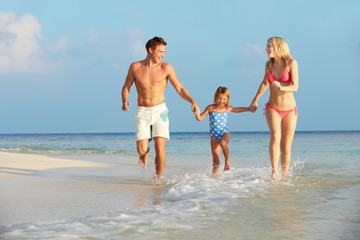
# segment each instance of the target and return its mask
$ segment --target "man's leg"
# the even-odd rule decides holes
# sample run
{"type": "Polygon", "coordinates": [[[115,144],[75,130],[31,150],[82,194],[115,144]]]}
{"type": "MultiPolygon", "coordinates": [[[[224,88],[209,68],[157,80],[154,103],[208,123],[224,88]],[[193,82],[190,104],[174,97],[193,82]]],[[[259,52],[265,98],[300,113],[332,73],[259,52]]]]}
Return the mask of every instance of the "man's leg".
{"type": "Polygon", "coordinates": [[[147,163],[147,159],[149,151],[149,140],[147,139],[142,139],[137,141],[137,150],[140,156],[139,157],[138,162],[141,167],[145,168],[147,163]]]}
{"type": "Polygon", "coordinates": [[[156,153],[155,162],[156,174],[158,179],[161,180],[164,170],[166,161],[166,157],[165,148],[166,139],[162,137],[154,137],[155,145],[155,149],[156,153]]]}

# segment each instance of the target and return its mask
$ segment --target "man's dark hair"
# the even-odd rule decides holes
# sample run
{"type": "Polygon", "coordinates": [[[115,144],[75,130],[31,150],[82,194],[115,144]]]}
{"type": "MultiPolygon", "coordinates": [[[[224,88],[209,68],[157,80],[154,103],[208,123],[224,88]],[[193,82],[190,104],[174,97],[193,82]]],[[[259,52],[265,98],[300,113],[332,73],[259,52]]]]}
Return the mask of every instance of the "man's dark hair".
{"type": "Polygon", "coordinates": [[[153,51],[155,50],[157,46],[162,44],[166,46],[167,44],[163,38],[157,37],[155,37],[151,39],[146,43],[146,49],[149,54],[150,47],[153,51]]]}

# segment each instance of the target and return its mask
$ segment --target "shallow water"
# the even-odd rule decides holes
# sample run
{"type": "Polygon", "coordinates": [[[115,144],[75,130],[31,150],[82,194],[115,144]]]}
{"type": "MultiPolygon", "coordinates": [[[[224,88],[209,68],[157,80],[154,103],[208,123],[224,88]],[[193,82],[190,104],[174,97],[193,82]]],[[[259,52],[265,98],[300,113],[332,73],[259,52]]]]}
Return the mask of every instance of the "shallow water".
{"type": "MultiPolygon", "coordinates": [[[[151,198],[140,196],[136,206],[85,216],[77,215],[49,221],[40,221],[2,226],[0,232],[3,239],[186,239],[360,239],[360,132],[307,132],[296,134],[293,145],[292,158],[289,176],[276,182],[270,180],[271,170],[267,150],[267,146],[269,137],[267,133],[231,133],[230,147],[232,169],[216,177],[211,174],[211,158],[209,136],[201,133],[172,134],[171,139],[167,144],[167,162],[164,178],[167,185],[151,198]]],[[[16,135],[13,141],[11,136],[0,136],[0,147],[2,151],[31,152],[39,154],[70,155],[74,158],[110,163],[121,161],[122,165],[138,172],[136,181],[149,182],[148,188],[154,189],[150,182],[154,170],[152,160],[154,156],[152,151],[149,158],[149,166],[144,170],[136,166],[135,142],[132,135],[124,134],[88,135],[50,135],[51,141],[46,141],[47,135],[37,135],[35,142],[30,135],[16,135]]],[[[110,169],[102,179],[117,184],[116,169],[110,169]]],[[[96,173],[87,172],[86,176],[89,181],[98,179],[96,173]]],[[[76,174],[69,171],[68,178],[75,178],[76,174]]]]}

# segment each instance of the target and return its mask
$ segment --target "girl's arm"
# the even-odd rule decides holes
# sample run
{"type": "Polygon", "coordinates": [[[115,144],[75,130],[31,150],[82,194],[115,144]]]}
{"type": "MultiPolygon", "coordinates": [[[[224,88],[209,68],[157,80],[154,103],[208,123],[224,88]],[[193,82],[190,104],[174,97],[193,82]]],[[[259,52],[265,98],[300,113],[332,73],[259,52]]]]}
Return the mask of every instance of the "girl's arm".
{"type": "Polygon", "coordinates": [[[232,107],[230,106],[231,111],[230,109],[230,111],[235,113],[239,113],[243,112],[250,111],[250,107],[232,107]]]}
{"type": "Polygon", "coordinates": [[[289,84],[283,84],[276,81],[273,82],[273,83],[277,89],[281,90],[279,91],[293,92],[297,92],[298,88],[298,64],[296,60],[295,59],[291,59],[289,63],[290,67],[291,83],[289,84]]]}
{"type": "Polygon", "coordinates": [[[256,95],[255,96],[251,104],[250,105],[250,110],[251,112],[255,112],[256,111],[258,106],[257,102],[258,100],[267,89],[269,86],[269,84],[267,80],[268,71],[266,69],[265,72],[263,80],[259,87],[259,88],[256,95]]]}
{"type": "Polygon", "coordinates": [[[195,116],[197,120],[197,121],[201,121],[210,113],[211,109],[211,106],[213,105],[208,105],[210,106],[207,106],[205,110],[200,114],[195,115],[195,116]]]}

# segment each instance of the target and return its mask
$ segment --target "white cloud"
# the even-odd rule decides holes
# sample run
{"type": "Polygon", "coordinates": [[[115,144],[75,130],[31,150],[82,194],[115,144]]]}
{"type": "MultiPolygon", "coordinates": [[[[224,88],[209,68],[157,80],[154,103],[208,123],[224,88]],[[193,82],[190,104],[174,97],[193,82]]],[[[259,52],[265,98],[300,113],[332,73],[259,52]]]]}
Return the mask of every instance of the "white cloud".
{"type": "Polygon", "coordinates": [[[68,50],[70,44],[70,40],[69,38],[65,36],[61,36],[59,40],[54,44],[49,47],[49,50],[53,52],[57,52],[64,51],[68,50]]]}
{"type": "Polygon", "coordinates": [[[110,33],[102,32],[98,30],[91,27],[88,27],[88,42],[91,46],[92,47],[98,48],[105,47],[112,47],[117,45],[119,41],[118,37],[115,35],[110,33]]]}
{"type": "Polygon", "coordinates": [[[244,48],[239,51],[241,55],[243,55],[247,57],[253,57],[264,56],[265,54],[265,48],[261,46],[253,44],[248,43],[245,48],[244,48]]]}
{"type": "Polygon", "coordinates": [[[235,71],[237,75],[248,78],[257,78],[263,74],[264,65],[267,59],[267,55],[264,47],[255,44],[247,43],[246,46],[236,51],[236,58],[234,66],[234,71],[235,71]]]}
{"type": "MultiPolygon", "coordinates": [[[[0,12],[0,74],[14,74],[37,73],[42,73],[48,71],[51,63],[44,58],[44,53],[39,45],[39,41],[42,39],[41,30],[42,26],[37,18],[29,14],[26,14],[19,16],[12,12],[0,12]]],[[[65,37],[61,37],[58,43],[53,46],[52,50],[55,51],[67,49],[68,39],[65,37]]]]}
{"type": "Polygon", "coordinates": [[[129,58],[136,61],[146,57],[146,51],[145,47],[146,35],[142,30],[133,28],[125,28],[123,31],[116,34],[102,31],[92,27],[88,27],[87,32],[87,39],[88,45],[84,47],[91,49],[85,54],[94,54],[98,56],[96,60],[102,59],[101,61],[107,63],[116,69],[119,69],[125,65],[129,64],[129,58]]]}
{"type": "Polygon", "coordinates": [[[100,36],[100,35],[99,31],[96,30],[91,27],[89,27],[88,30],[89,42],[93,44],[97,44],[101,43],[100,36]]]}
{"type": "Polygon", "coordinates": [[[133,57],[144,57],[145,51],[146,53],[145,46],[145,39],[146,35],[142,30],[138,29],[130,28],[126,28],[125,31],[126,34],[129,39],[130,43],[130,45],[133,57]]]}
{"type": "Polygon", "coordinates": [[[120,66],[117,62],[113,62],[112,65],[114,67],[117,69],[121,68],[120,67],[120,66]]]}

